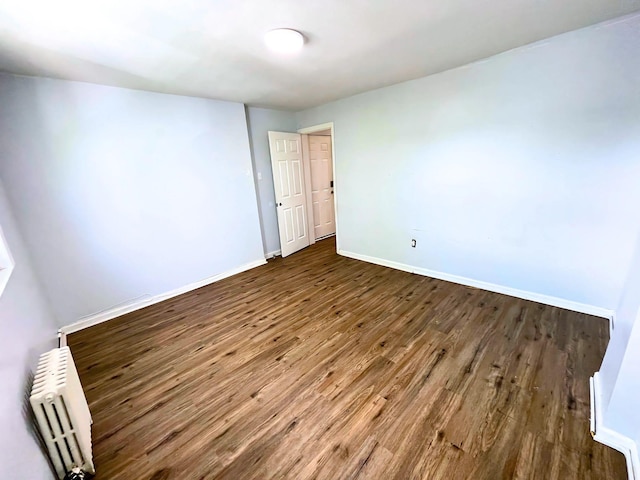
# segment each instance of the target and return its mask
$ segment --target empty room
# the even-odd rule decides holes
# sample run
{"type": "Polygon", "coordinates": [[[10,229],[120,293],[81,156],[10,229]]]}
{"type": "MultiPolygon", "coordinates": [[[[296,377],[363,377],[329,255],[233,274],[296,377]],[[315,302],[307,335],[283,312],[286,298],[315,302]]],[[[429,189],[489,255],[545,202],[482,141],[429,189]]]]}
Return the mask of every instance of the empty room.
{"type": "Polygon", "coordinates": [[[0,3],[0,399],[0,477],[42,480],[296,479],[640,479],[640,0],[427,1],[119,0],[5,0],[0,3]]]}

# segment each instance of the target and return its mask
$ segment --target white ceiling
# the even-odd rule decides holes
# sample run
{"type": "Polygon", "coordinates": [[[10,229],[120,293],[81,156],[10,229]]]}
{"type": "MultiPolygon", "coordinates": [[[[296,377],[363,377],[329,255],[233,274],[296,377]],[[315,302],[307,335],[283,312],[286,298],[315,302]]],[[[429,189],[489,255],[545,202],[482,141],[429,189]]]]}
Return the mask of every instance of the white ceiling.
{"type": "Polygon", "coordinates": [[[320,104],[357,93],[446,70],[522,45],[628,13],[640,9],[640,0],[253,0],[3,0],[0,4],[0,70],[21,74],[49,76],[140,89],[229,100],[255,105],[296,110],[320,104]],[[304,50],[295,57],[280,57],[266,50],[262,38],[266,31],[279,27],[293,28],[302,32],[308,40],[304,50]]]}

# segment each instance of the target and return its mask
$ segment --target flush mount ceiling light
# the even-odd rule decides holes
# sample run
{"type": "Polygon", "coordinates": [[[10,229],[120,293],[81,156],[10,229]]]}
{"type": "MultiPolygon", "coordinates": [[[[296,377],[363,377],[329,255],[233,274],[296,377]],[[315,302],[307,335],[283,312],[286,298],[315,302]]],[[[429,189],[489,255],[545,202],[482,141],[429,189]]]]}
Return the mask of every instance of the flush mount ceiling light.
{"type": "Polygon", "coordinates": [[[264,37],[264,41],[269,49],[275,52],[283,54],[292,54],[301,50],[304,43],[304,38],[302,34],[295,30],[282,28],[273,30],[266,33],[264,37]]]}

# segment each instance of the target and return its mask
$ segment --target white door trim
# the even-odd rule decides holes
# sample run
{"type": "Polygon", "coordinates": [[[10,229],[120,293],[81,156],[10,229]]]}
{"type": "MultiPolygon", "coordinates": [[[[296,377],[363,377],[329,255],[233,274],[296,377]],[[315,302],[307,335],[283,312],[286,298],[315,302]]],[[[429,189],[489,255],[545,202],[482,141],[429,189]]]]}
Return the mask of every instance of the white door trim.
{"type": "MultiPolygon", "coordinates": [[[[306,135],[329,129],[331,132],[332,163],[334,186],[334,211],[336,228],[336,232],[335,234],[337,251],[340,251],[339,223],[338,218],[338,201],[337,203],[339,189],[340,185],[339,180],[336,174],[336,169],[335,138],[334,121],[298,129],[297,132],[303,135],[306,135]]],[[[309,164],[309,158],[307,154],[306,156],[303,156],[303,161],[309,164]]],[[[312,205],[307,205],[308,208],[312,208],[312,205]]],[[[307,165],[304,170],[308,170],[307,165]]],[[[312,234],[315,238],[315,233],[312,234]]]]}
{"type": "Polygon", "coordinates": [[[325,123],[308,127],[302,128],[297,130],[297,133],[304,134],[311,134],[329,129],[330,129],[333,137],[334,122],[329,122],[325,123]]]}
{"type": "Polygon", "coordinates": [[[307,202],[307,218],[309,242],[311,246],[316,243],[316,238],[315,234],[313,210],[312,193],[310,156],[309,135],[305,134],[301,134],[302,154],[302,160],[304,173],[307,202]]]}

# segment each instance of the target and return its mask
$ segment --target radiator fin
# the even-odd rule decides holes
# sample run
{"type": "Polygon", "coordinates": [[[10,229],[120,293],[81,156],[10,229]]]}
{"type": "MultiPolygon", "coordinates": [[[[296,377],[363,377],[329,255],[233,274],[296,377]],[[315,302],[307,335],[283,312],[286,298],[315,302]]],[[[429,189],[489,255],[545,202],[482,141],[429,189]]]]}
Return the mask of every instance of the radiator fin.
{"type": "Polygon", "coordinates": [[[40,357],[31,393],[30,401],[58,477],[62,479],[68,471],[75,467],[79,467],[86,472],[93,474],[95,470],[92,459],[91,428],[92,419],[69,347],[63,347],[49,351],[40,357]]]}

